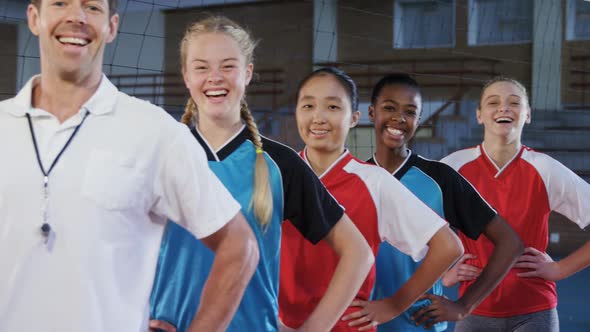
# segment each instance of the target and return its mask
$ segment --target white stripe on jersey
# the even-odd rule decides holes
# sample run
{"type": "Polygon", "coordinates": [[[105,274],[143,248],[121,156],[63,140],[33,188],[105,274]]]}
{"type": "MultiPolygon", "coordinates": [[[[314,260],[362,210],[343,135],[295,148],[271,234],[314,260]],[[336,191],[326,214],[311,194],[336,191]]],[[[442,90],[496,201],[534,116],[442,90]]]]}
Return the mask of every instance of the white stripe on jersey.
{"type": "Polygon", "coordinates": [[[476,159],[481,155],[481,150],[480,152],[479,146],[474,147],[457,151],[441,159],[441,163],[442,162],[450,166],[457,171],[463,166],[468,163],[476,159]]]}
{"type": "Polygon", "coordinates": [[[384,169],[375,165],[363,164],[352,159],[343,169],[347,172],[358,176],[366,185],[377,210],[378,228],[381,239],[388,242],[401,251],[410,256],[416,261],[422,260],[428,251],[427,244],[437,231],[448,224],[430,208],[422,202],[403,185],[384,169]]]}

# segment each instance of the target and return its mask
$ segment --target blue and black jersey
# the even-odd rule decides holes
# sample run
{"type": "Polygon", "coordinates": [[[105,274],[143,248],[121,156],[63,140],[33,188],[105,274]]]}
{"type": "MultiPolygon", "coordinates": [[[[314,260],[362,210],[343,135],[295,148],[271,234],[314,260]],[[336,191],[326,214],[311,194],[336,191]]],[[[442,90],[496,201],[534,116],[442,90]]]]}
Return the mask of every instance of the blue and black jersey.
{"type": "MultiPolygon", "coordinates": [[[[242,211],[258,240],[260,259],[254,275],[247,287],[239,307],[227,331],[278,331],[278,290],[281,226],[283,220],[288,219],[311,243],[316,243],[325,237],[345,212],[327,191],[314,173],[293,150],[279,143],[262,137],[264,156],[268,165],[273,201],[272,217],[268,225],[261,227],[255,218],[250,203],[253,191],[256,150],[248,130],[244,127],[219,150],[214,152],[199,132],[193,127],[192,132],[206,152],[210,167],[242,207],[242,211]]],[[[152,319],[164,320],[175,325],[179,331],[186,331],[199,305],[200,296],[214,259],[212,251],[175,223],[170,222],[164,234],[150,303],[152,319]]]]}
{"type": "MultiPolygon", "coordinates": [[[[409,155],[401,166],[393,174],[397,179],[422,201],[449,222],[450,226],[473,239],[477,239],[491,220],[496,216],[496,212],[479,194],[470,183],[451,167],[441,162],[426,159],[409,151],[409,155]]],[[[414,273],[420,264],[384,241],[380,246],[376,260],[376,281],[372,296],[373,301],[392,296],[414,273]]],[[[404,313],[392,321],[379,325],[378,331],[425,331],[424,327],[416,325],[410,318],[414,312],[430,304],[430,300],[423,300],[415,303],[404,313]]],[[[428,293],[442,295],[443,289],[442,283],[439,279],[428,293]]],[[[447,322],[441,322],[432,327],[431,331],[444,331],[447,327],[447,322]]],[[[379,164],[372,158],[366,161],[373,164],[379,164]]]]}

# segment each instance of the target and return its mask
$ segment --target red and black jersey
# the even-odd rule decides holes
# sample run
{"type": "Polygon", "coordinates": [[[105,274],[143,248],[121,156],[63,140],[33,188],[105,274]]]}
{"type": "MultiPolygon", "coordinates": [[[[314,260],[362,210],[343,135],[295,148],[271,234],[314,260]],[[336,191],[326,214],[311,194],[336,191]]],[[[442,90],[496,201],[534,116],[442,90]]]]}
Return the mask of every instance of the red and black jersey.
{"type": "MultiPolygon", "coordinates": [[[[416,260],[420,259],[426,254],[428,241],[441,227],[445,227],[447,223],[417,198],[397,180],[380,167],[360,161],[346,151],[320,178],[328,190],[345,209],[347,214],[364,236],[375,255],[382,241],[386,241],[416,260]]],[[[321,241],[315,246],[304,240],[300,233],[289,223],[283,223],[283,233],[281,247],[281,269],[279,299],[280,320],[288,327],[298,328],[315,308],[325,293],[339,260],[333,250],[325,241],[321,241]]],[[[369,300],[375,280],[375,271],[373,267],[355,298],[363,300],[369,300]]],[[[332,331],[357,331],[358,327],[349,327],[347,322],[339,320],[332,331]]],[[[348,308],[346,314],[360,309],[348,308]]],[[[300,155],[306,160],[304,151],[300,155]]]]}

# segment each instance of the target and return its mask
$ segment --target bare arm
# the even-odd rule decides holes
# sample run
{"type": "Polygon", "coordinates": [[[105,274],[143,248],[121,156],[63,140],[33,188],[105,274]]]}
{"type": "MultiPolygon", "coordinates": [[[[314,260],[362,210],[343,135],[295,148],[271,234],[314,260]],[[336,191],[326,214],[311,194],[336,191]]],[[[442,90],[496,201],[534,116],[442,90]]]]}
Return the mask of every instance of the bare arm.
{"type": "Polygon", "coordinates": [[[409,280],[391,297],[387,300],[399,315],[409,308],[417,299],[434,285],[434,284],[444,273],[463,253],[463,248],[459,239],[452,231],[449,227],[443,227],[435,234],[429,242],[429,249],[427,254],[422,263],[409,280]]]}
{"type": "Polygon", "coordinates": [[[564,279],[576,273],[589,266],[590,266],[590,240],[565,258],[555,263],[555,264],[559,266],[558,270],[560,271],[558,279],[554,280],[559,280],[564,279]]]}
{"type": "Polygon", "coordinates": [[[513,265],[524,249],[524,245],[516,233],[501,216],[498,215],[485,227],[484,234],[495,246],[486,266],[473,284],[466,290],[464,295],[456,302],[465,308],[465,315],[468,314],[476,308],[479,303],[485,299],[504,277],[513,265]]]}
{"type": "MultiPolygon", "coordinates": [[[[582,228],[586,228],[590,222],[590,185],[576,174],[555,159],[545,156],[544,166],[545,178],[549,195],[550,207],[556,212],[561,214],[582,228]]],[[[537,277],[549,280],[556,281],[566,278],[590,265],[590,242],[588,242],[561,260],[556,262],[545,252],[541,252],[536,248],[528,247],[518,260],[514,267],[530,269],[530,271],[518,273],[518,277],[537,277]]]]}
{"type": "Polygon", "coordinates": [[[329,331],[340,317],[352,301],[363,283],[374,261],[374,257],[366,241],[362,235],[346,214],[341,218],[328,234],[325,239],[332,247],[340,259],[328,288],[322,299],[306,321],[298,331],[329,331]]]}
{"type": "Polygon", "coordinates": [[[355,301],[353,304],[364,308],[343,318],[348,320],[357,319],[350,323],[351,326],[364,325],[359,329],[360,331],[372,328],[374,325],[386,322],[398,316],[406,310],[423,294],[434,285],[434,284],[443,274],[463,253],[463,248],[459,239],[449,228],[445,226],[438,230],[428,243],[429,247],[428,253],[416,271],[408,281],[391,297],[376,301],[355,301]]]}
{"type": "Polygon", "coordinates": [[[531,271],[523,272],[518,274],[519,277],[539,277],[547,280],[558,281],[566,278],[589,266],[590,266],[590,240],[560,261],[554,262],[548,254],[539,251],[531,247],[525,249],[525,253],[520,257],[515,267],[531,269],[531,271]]]}
{"type": "Polygon", "coordinates": [[[201,240],[216,254],[211,271],[203,289],[199,308],[189,328],[190,332],[203,331],[225,331],[229,324],[239,304],[245,289],[255,270],[259,259],[259,255],[257,242],[250,227],[242,214],[238,213],[222,228],[213,234],[201,240]]]}
{"type": "Polygon", "coordinates": [[[465,292],[461,298],[454,302],[442,297],[430,294],[423,297],[431,300],[431,305],[416,312],[413,316],[419,324],[424,324],[425,328],[430,328],[435,323],[443,321],[459,321],[463,319],[477,307],[491,292],[496,287],[513,265],[524,249],[522,242],[516,233],[506,222],[502,217],[496,215],[483,231],[485,235],[495,246],[494,250],[488,261],[488,263],[478,276],[475,281],[465,292]]]}

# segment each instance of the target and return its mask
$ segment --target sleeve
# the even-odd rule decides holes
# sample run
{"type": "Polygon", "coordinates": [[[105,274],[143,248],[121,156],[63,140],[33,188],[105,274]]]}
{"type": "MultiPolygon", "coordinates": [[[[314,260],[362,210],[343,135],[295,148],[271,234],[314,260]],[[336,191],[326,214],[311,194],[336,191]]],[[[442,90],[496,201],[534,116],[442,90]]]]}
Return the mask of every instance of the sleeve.
{"type": "Polygon", "coordinates": [[[439,163],[441,170],[441,187],[443,194],[443,206],[445,217],[451,226],[459,230],[471,239],[476,240],[484,230],[488,223],[498,214],[483,198],[475,188],[461,175],[446,164],[439,163]]]}
{"type": "Polygon", "coordinates": [[[428,251],[428,243],[435,233],[443,227],[448,227],[447,222],[443,219],[421,201],[396,179],[379,167],[380,176],[372,181],[377,188],[378,197],[375,198],[375,203],[379,205],[378,212],[378,221],[379,233],[382,239],[388,242],[399,250],[410,256],[416,261],[422,260],[428,251]]]}
{"type": "Polygon", "coordinates": [[[308,165],[293,151],[290,151],[288,157],[283,161],[281,169],[283,176],[283,184],[285,201],[284,214],[284,219],[288,219],[299,231],[306,239],[315,244],[324,238],[332,228],[343,216],[344,210],[328,191],[308,165]]]}
{"type": "Polygon", "coordinates": [[[590,185],[572,171],[556,160],[546,155],[542,155],[544,158],[539,158],[535,165],[540,172],[546,187],[551,209],[563,215],[575,223],[583,229],[590,224],[590,185]]]}
{"type": "Polygon", "coordinates": [[[479,145],[475,147],[469,148],[453,152],[440,160],[440,162],[448,165],[455,170],[459,172],[462,167],[467,164],[475,160],[480,156],[481,152],[479,145]]]}
{"type": "Polygon", "coordinates": [[[175,139],[171,140],[167,147],[163,149],[154,181],[154,190],[156,197],[153,207],[151,212],[177,222],[198,238],[209,236],[221,228],[240,211],[240,206],[208,166],[204,151],[194,138],[190,134],[187,128],[183,126],[176,134],[175,139]]]}

